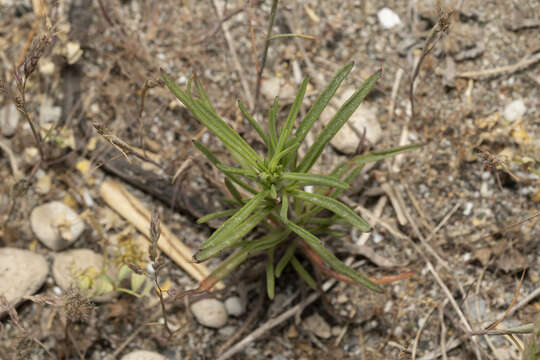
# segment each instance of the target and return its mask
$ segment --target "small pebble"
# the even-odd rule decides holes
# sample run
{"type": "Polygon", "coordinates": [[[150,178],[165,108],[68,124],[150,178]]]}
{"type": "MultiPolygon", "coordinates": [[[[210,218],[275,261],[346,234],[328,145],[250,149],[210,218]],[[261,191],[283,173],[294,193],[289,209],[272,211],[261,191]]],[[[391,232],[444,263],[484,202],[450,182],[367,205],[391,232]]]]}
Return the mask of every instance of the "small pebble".
{"type": "Polygon", "coordinates": [[[53,106],[54,102],[52,98],[46,98],[41,105],[40,110],[39,119],[41,124],[45,124],[49,123],[56,124],[60,120],[62,109],[60,106],[53,106]]]}
{"type": "Polygon", "coordinates": [[[384,28],[389,29],[401,24],[401,21],[399,17],[395,12],[388,8],[382,8],[377,14],[378,19],[381,24],[384,28]]]}
{"type": "Polygon", "coordinates": [[[16,131],[19,124],[20,118],[20,114],[16,107],[13,103],[9,103],[9,104],[3,107],[0,111],[0,130],[3,135],[7,137],[10,137],[14,135],[16,131]]]}
{"type": "Polygon", "coordinates": [[[125,355],[120,359],[123,360],[167,360],[167,358],[162,355],[158,353],[144,350],[138,350],[129,353],[125,355]]]}
{"type": "Polygon", "coordinates": [[[373,242],[376,244],[380,243],[384,238],[381,234],[374,232],[373,235],[373,242]]]}
{"type": "Polygon", "coordinates": [[[242,315],[245,311],[245,307],[240,298],[240,297],[236,296],[232,296],[232,297],[227,298],[225,302],[225,307],[227,311],[228,315],[229,315],[237,317],[242,315]]]}
{"type": "Polygon", "coordinates": [[[471,202],[467,202],[465,205],[464,211],[463,212],[464,216],[469,216],[471,214],[474,204],[471,202]]]}
{"type": "Polygon", "coordinates": [[[220,329],[219,330],[219,334],[227,338],[231,337],[235,332],[236,331],[236,327],[234,326],[228,325],[230,326],[226,326],[220,329]]]}
{"type": "Polygon", "coordinates": [[[85,226],[83,221],[76,212],[62,202],[54,201],[35,207],[32,211],[30,218],[31,228],[38,239],[46,246],[55,251],[58,251],[67,247],[75,241],[83,231],[85,226]]]}
{"type": "Polygon", "coordinates": [[[507,105],[506,106],[503,114],[506,121],[510,122],[514,122],[520,120],[524,115],[527,109],[522,99],[520,99],[512,102],[507,105]]]}
{"type": "Polygon", "coordinates": [[[44,195],[48,193],[51,189],[52,183],[51,176],[47,174],[40,170],[41,174],[37,175],[39,177],[38,178],[35,184],[35,191],[39,194],[44,195]]]}
{"type": "Polygon", "coordinates": [[[191,305],[191,310],[197,321],[202,325],[212,328],[221,328],[226,325],[228,316],[225,306],[220,300],[214,299],[206,298],[208,299],[202,299],[191,305]]]}
{"type": "MultiPolygon", "coordinates": [[[[49,271],[49,267],[47,262],[43,256],[28,250],[5,247],[0,249],[0,295],[5,296],[9,304],[15,306],[21,302],[24,296],[32,295],[41,288],[45,281],[49,271]]],[[[4,314],[0,311],[0,317],[4,314]]]]}
{"type": "Polygon", "coordinates": [[[327,339],[332,336],[330,327],[326,321],[319,314],[315,313],[304,320],[302,324],[305,329],[314,333],[318,337],[323,339],[327,339]]]}

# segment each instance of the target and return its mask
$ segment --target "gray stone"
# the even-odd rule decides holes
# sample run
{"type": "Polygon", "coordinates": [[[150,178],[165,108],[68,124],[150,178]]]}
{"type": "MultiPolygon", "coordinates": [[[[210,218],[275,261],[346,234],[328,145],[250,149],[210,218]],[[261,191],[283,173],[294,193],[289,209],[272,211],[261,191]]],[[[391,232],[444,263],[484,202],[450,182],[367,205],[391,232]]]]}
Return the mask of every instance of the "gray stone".
{"type": "MultiPolygon", "coordinates": [[[[0,295],[5,296],[9,304],[15,306],[21,302],[24,296],[33,295],[44,283],[49,271],[48,264],[42,255],[27,250],[5,247],[7,248],[0,248],[0,295]]],[[[3,315],[0,311],[0,316],[3,315]]]]}
{"type": "Polygon", "coordinates": [[[225,306],[228,314],[235,317],[240,316],[245,313],[245,305],[238,296],[234,296],[227,298],[225,302],[225,306]]]}
{"type": "Polygon", "coordinates": [[[304,320],[302,324],[305,329],[314,333],[318,337],[324,339],[329,339],[332,335],[331,327],[329,325],[319,314],[315,313],[304,320]]]}
{"type": "Polygon", "coordinates": [[[197,321],[201,324],[208,327],[213,328],[220,328],[224,326],[227,322],[228,317],[226,309],[224,304],[216,299],[206,298],[208,299],[202,299],[191,305],[191,310],[197,321]]]}
{"type": "Polygon", "coordinates": [[[33,209],[30,217],[30,221],[32,229],[37,238],[46,246],[53,250],[57,251],[66,248],[78,238],[84,229],[85,226],[83,221],[76,212],[62,202],[54,201],[39,206],[33,209]]]}
{"type": "MultiPolygon", "coordinates": [[[[354,154],[358,147],[365,130],[365,137],[364,142],[367,145],[373,145],[380,141],[382,134],[382,129],[377,119],[377,111],[375,107],[363,102],[352,115],[347,122],[334,137],[330,142],[333,147],[339,151],[346,154],[354,154]]],[[[332,100],[330,104],[321,115],[321,119],[325,125],[329,123],[339,108],[356,90],[352,88],[347,88],[338,99],[332,100]]]]}

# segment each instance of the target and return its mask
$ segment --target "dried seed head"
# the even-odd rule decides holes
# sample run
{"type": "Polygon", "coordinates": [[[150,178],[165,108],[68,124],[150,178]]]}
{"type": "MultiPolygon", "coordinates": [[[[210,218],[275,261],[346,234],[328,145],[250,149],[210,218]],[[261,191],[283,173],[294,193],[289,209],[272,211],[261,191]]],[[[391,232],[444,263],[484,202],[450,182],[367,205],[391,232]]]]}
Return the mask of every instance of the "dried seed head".
{"type": "Polygon", "coordinates": [[[94,308],[94,304],[90,301],[88,297],[81,294],[80,290],[72,286],[66,292],[63,297],[64,305],[64,312],[68,319],[73,322],[85,321],[89,319],[90,314],[94,308]]]}

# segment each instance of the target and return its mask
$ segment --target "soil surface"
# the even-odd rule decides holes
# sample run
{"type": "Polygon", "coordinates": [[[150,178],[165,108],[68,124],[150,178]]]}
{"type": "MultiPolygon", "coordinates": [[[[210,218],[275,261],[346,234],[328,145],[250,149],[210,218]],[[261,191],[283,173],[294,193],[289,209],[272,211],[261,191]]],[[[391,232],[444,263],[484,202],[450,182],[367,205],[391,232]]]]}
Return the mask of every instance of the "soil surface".
{"type": "MultiPolygon", "coordinates": [[[[4,1],[0,4],[0,65],[3,91],[0,95],[0,246],[24,249],[43,255],[51,266],[58,252],[85,248],[102,255],[115,274],[122,263],[139,262],[146,269],[148,245],[136,223],[119,215],[99,190],[106,181],[115,180],[150,213],[157,211],[162,224],[193,252],[219,224],[197,225],[197,218],[222,207],[223,177],[191,144],[197,138],[230,165],[225,148],[157,81],[162,68],[183,88],[193,74],[203,83],[217,112],[258,151],[263,145],[236,105],[239,98],[263,123],[274,96],[280,96],[280,118],[285,118],[303,76],[310,79],[302,115],[339,68],[354,60],[355,67],[337,94],[358,86],[372,73],[382,68],[384,74],[365,101],[381,130],[375,141],[364,141],[355,153],[423,142],[423,148],[368,166],[341,199],[374,224],[374,232],[364,235],[349,229],[347,237],[326,239],[326,245],[355,268],[376,279],[396,280],[383,285],[384,294],[372,293],[359,286],[337,282],[322,297],[307,303],[313,292],[289,268],[278,281],[274,301],[265,298],[263,258],[251,259],[237,272],[224,279],[225,288],[205,296],[224,300],[237,295],[245,307],[218,329],[201,325],[188,308],[202,296],[166,305],[167,322],[176,332],[169,338],[158,297],[148,284],[148,293],[140,298],[120,291],[87,301],[76,288],[62,289],[51,269],[36,297],[11,309],[0,321],[0,358],[117,359],[135,350],[150,350],[170,359],[215,359],[251,334],[261,335],[239,347],[233,359],[438,359],[519,359],[518,345],[502,336],[471,336],[469,332],[485,329],[509,310],[497,330],[533,322],[540,310],[539,186],[540,136],[540,1],[407,1],[281,1],[272,34],[296,33],[310,36],[272,39],[262,77],[261,95],[256,96],[257,83],[272,1],[116,1],[67,0],[55,1],[4,1]],[[30,216],[35,207],[57,200],[75,210],[86,228],[64,249],[53,251],[38,240],[30,216]],[[39,147],[29,121],[14,108],[17,103],[41,132],[39,147]],[[23,100],[20,84],[27,78],[23,100]]],[[[158,278],[163,287],[179,291],[196,288],[198,283],[171,256],[166,256],[158,278]]],[[[336,144],[327,147],[313,171],[327,173],[346,156],[336,144]]],[[[306,139],[309,145],[323,125],[320,121],[306,139]]],[[[376,131],[372,128],[349,131],[348,137],[376,131]]],[[[206,264],[213,270],[226,253],[206,264]]]]}

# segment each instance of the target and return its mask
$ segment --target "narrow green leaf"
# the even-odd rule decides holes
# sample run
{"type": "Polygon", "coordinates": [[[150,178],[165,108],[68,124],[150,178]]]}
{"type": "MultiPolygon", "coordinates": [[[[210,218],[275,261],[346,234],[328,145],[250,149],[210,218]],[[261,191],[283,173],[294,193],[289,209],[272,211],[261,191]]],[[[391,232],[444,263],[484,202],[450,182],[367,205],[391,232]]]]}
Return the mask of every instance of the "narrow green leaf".
{"type": "Polygon", "coordinates": [[[242,196],[236,188],[229,178],[226,177],[224,181],[227,188],[231,194],[233,198],[238,204],[242,205],[244,204],[242,196]]]}
{"type": "Polygon", "coordinates": [[[328,143],[348,120],[371,90],[382,73],[379,71],[370,76],[352,96],[341,106],[332,119],[326,126],[305,155],[298,167],[298,172],[307,172],[313,165],[322,152],[327,143],[328,143]]]}
{"type": "Polygon", "coordinates": [[[276,188],[274,184],[271,184],[270,189],[270,194],[271,198],[275,200],[276,198],[277,200],[277,192],[276,188]]]}
{"type": "Polygon", "coordinates": [[[215,269],[206,279],[214,279],[216,282],[222,279],[244,262],[247,258],[249,253],[247,249],[244,248],[239,250],[232,254],[215,269]]]}
{"type": "Polygon", "coordinates": [[[275,286],[274,263],[274,254],[275,248],[270,248],[267,252],[266,272],[266,276],[267,292],[269,298],[272,299],[274,298],[275,290],[275,286]]]}
{"type": "Polygon", "coordinates": [[[363,219],[354,212],[354,211],[344,204],[332,198],[328,197],[318,194],[313,193],[309,193],[299,190],[295,190],[290,194],[297,198],[311,203],[319,206],[326,209],[330,210],[344,219],[354,226],[358,227],[361,231],[365,232],[369,232],[371,229],[370,225],[363,219]]]}
{"type": "Polygon", "coordinates": [[[297,258],[293,256],[290,261],[292,265],[295,270],[299,275],[312,289],[316,290],[317,286],[316,282],[313,278],[301,264],[297,259],[297,258]]]}
{"type": "Polygon", "coordinates": [[[285,231],[281,231],[277,232],[275,231],[268,234],[259,239],[247,241],[239,245],[244,246],[249,249],[249,253],[252,253],[269,249],[270,248],[275,247],[280,243],[286,239],[290,233],[290,230],[286,229],[285,231]]]}
{"type": "Polygon", "coordinates": [[[248,111],[240,101],[239,102],[239,99],[237,103],[239,108],[243,115],[254,128],[266,145],[268,147],[269,147],[269,143],[268,138],[264,131],[258,122],[250,115],[248,111]]]}
{"type": "Polygon", "coordinates": [[[308,231],[292,222],[289,222],[286,224],[288,228],[304,239],[309,239],[309,241],[314,243],[318,242],[322,244],[321,240],[319,239],[308,231]]]}
{"type": "MultiPolygon", "coordinates": [[[[221,163],[217,157],[206,147],[201,143],[197,141],[193,141],[193,144],[207,157],[210,162],[216,166],[221,165],[221,163]]],[[[258,192],[250,186],[244,182],[233,175],[231,174],[227,174],[227,175],[232,181],[236,183],[240,186],[253,194],[257,194],[258,192]]]]}
{"type": "Polygon", "coordinates": [[[203,250],[213,245],[222,241],[232,232],[253,213],[258,206],[263,202],[268,193],[267,191],[263,191],[253,197],[240,209],[231,217],[227,220],[205,241],[201,247],[203,250]]]}
{"type": "Polygon", "coordinates": [[[287,214],[288,216],[288,195],[286,192],[282,193],[281,202],[280,218],[285,225],[288,221],[287,214]]]}
{"type": "Polygon", "coordinates": [[[277,140],[278,142],[277,135],[277,124],[278,100],[277,95],[274,99],[273,104],[269,111],[269,153],[273,156],[276,152],[277,140]]]}
{"type": "Polygon", "coordinates": [[[198,93],[201,99],[205,104],[208,107],[214,112],[215,112],[215,110],[208,95],[201,83],[197,78],[196,81],[198,93]]]}
{"type": "Polygon", "coordinates": [[[360,164],[377,161],[391,157],[395,156],[400,153],[417,149],[423,146],[425,144],[413,144],[411,145],[401,146],[379,151],[376,151],[365,154],[360,155],[353,157],[350,161],[357,164],[360,164]]]}
{"type": "Polygon", "coordinates": [[[195,147],[205,155],[210,162],[216,166],[222,163],[220,161],[205,145],[195,140],[191,141],[195,147]]]}
{"type": "Polygon", "coordinates": [[[285,149],[275,153],[272,157],[269,163],[269,167],[270,171],[274,171],[279,163],[280,160],[288,154],[297,149],[299,145],[299,144],[295,143],[297,144],[293,144],[285,149]]]}
{"type": "Polygon", "coordinates": [[[298,243],[298,238],[295,238],[287,248],[284,255],[282,257],[276,266],[275,272],[276,276],[276,279],[280,277],[283,271],[293,256],[296,250],[298,243]]]}
{"type": "Polygon", "coordinates": [[[348,184],[334,177],[326,175],[294,172],[282,172],[282,178],[288,180],[301,182],[302,184],[317,185],[321,185],[343,189],[347,189],[349,186],[348,184]]]}
{"type": "Polygon", "coordinates": [[[304,98],[308,83],[308,79],[305,78],[299,88],[297,95],[293,104],[289,112],[287,120],[280,133],[279,139],[276,152],[280,152],[283,148],[285,146],[286,142],[290,135],[296,118],[300,109],[302,102],[304,98]]]}
{"type": "Polygon", "coordinates": [[[163,70],[161,74],[164,81],[169,89],[195,116],[203,124],[222,141],[234,157],[243,159],[253,167],[257,167],[257,163],[260,159],[257,153],[248,145],[246,141],[215,113],[212,108],[207,105],[205,100],[199,100],[187,95],[163,70]]]}
{"type": "Polygon", "coordinates": [[[296,132],[296,134],[300,143],[304,140],[307,134],[324,109],[332,98],[343,80],[345,79],[353,67],[354,63],[349,63],[341,69],[336,74],[329,84],[317,98],[308,112],[302,120],[296,132]]]}
{"type": "Polygon", "coordinates": [[[229,209],[227,210],[219,211],[208,214],[198,219],[197,222],[198,224],[202,224],[214,219],[233,215],[239,209],[229,209]]]}
{"type": "Polygon", "coordinates": [[[256,152],[249,146],[245,140],[214,112],[209,108],[200,100],[194,98],[193,107],[194,113],[199,121],[200,121],[213,133],[221,140],[230,152],[233,157],[243,165],[243,162],[239,159],[244,159],[251,167],[256,168],[258,167],[258,162],[262,161],[256,152]]]}
{"type": "Polygon", "coordinates": [[[195,259],[199,261],[204,261],[216,255],[220,252],[226,249],[237,245],[241,242],[242,238],[248,234],[252,230],[262,221],[266,218],[271,211],[271,209],[265,209],[259,211],[251,216],[236,227],[223,237],[216,241],[210,246],[206,246],[199,251],[195,256],[195,259]]]}
{"type": "Polygon", "coordinates": [[[336,271],[347,276],[371,290],[380,292],[381,291],[377,285],[353,269],[343,263],[333,254],[325,248],[320,239],[319,239],[308,231],[294,224],[288,223],[289,228],[305,240],[308,245],[332,268],[336,271]]]}
{"type": "Polygon", "coordinates": [[[216,167],[223,172],[229,174],[240,175],[248,177],[254,178],[258,177],[256,173],[250,170],[232,167],[227,165],[217,164],[216,167]]]}

